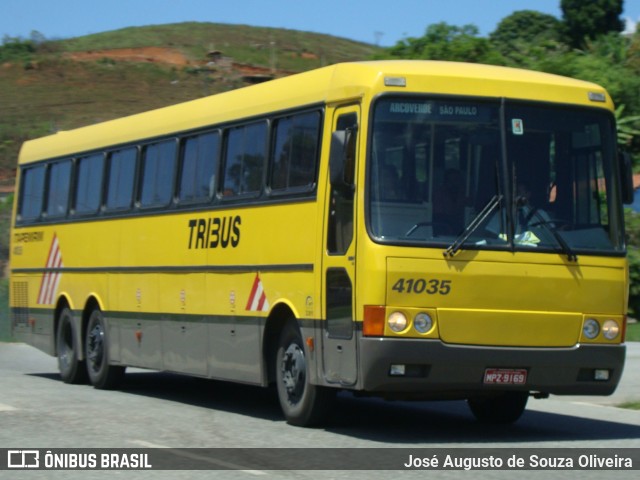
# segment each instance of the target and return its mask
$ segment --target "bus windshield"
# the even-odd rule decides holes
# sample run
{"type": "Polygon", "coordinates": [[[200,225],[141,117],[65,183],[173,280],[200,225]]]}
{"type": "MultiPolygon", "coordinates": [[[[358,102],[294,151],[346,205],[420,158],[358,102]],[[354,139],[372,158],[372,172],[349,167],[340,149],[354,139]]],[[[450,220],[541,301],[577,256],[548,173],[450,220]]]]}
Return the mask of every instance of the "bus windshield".
{"type": "Polygon", "coordinates": [[[599,254],[617,254],[624,250],[621,210],[617,205],[619,193],[614,180],[615,130],[611,114],[601,110],[518,102],[415,97],[381,97],[375,104],[369,150],[368,189],[368,228],[373,239],[380,243],[409,244],[448,247],[457,243],[464,249],[499,249],[559,252],[575,257],[576,252],[599,254]]]}

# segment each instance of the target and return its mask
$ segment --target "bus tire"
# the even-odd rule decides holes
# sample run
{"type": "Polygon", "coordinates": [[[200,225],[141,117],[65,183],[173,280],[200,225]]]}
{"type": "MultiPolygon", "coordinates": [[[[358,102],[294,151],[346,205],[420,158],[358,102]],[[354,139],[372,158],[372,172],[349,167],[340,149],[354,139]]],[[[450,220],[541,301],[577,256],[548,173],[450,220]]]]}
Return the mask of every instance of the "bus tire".
{"type": "Polygon", "coordinates": [[[70,309],[66,307],[60,312],[56,334],[56,350],[60,375],[63,382],[70,384],[75,384],[86,383],[87,377],[84,362],[79,360],[79,353],[76,346],[82,343],[79,340],[79,334],[70,309]]]}
{"type": "Polygon", "coordinates": [[[102,389],[112,389],[118,386],[124,374],[125,367],[112,365],[109,364],[109,351],[110,345],[106,326],[102,312],[98,309],[94,309],[89,318],[85,340],[86,363],[88,376],[91,383],[95,388],[102,389]]]}
{"type": "Polygon", "coordinates": [[[528,392],[503,392],[497,396],[473,398],[468,398],[468,404],[471,411],[478,421],[485,423],[498,424],[508,424],[513,423],[519,419],[525,410],[529,394],[528,392]]]}
{"type": "Polygon", "coordinates": [[[309,382],[309,366],[306,359],[304,346],[300,332],[294,320],[290,320],[285,326],[281,333],[276,358],[276,376],[279,401],[287,423],[297,426],[307,427],[319,425],[325,420],[335,397],[335,389],[314,385],[309,382]]]}

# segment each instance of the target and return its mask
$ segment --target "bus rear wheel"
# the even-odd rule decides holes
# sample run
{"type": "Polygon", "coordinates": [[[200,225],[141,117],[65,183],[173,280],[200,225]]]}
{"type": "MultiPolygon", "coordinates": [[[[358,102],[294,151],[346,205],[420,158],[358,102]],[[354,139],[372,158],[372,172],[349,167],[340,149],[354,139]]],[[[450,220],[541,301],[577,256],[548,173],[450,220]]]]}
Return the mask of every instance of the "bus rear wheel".
{"type": "Polygon", "coordinates": [[[88,323],[85,344],[87,371],[91,383],[95,388],[102,389],[111,389],[117,387],[121,380],[125,371],[125,367],[112,365],[109,364],[109,350],[110,346],[106,326],[102,312],[96,308],[91,314],[88,323]]]}
{"type": "Polygon", "coordinates": [[[504,392],[496,396],[488,397],[469,398],[468,403],[469,407],[476,419],[483,423],[500,424],[508,424],[513,423],[519,419],[525,410],[529,394],[528,392],[504,392]]]}
{"type": "Polygon", "coordinates": [[[307,427],[318,425],[325,420],[332,405],[336,390],[311,384],[309,380],[309,368],[301,335],[296,323],[291,319],[286,325],[281,334],[276,357],[276,376],[279,401],[286,420],[291,425],[307,427]]]}
{"type": "Polygon", "coordinates": [[[77,346],[81,344],[75,322],[74,323],[71,311],[67,306],[61,312],[58,321],[58,325],[56,333],[56,348],[59,370],[61,378],[65,383],[74,384],[85,383],[87,378],[84,362],[79,359],[79,354],[77,346]]]}

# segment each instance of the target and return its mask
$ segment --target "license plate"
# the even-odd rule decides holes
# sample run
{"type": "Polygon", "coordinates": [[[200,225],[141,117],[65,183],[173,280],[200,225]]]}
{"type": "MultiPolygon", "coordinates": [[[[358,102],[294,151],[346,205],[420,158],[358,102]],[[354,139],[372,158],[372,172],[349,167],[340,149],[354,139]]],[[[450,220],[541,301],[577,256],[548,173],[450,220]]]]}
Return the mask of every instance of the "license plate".
{"type": "Polygon", "coordinates": [[[527,375],[527,370],[523,369],[511,369],[489,368],[485,370],[484,377],[484,384],[514,385],[522,385],[526,383],[527,375]]]}

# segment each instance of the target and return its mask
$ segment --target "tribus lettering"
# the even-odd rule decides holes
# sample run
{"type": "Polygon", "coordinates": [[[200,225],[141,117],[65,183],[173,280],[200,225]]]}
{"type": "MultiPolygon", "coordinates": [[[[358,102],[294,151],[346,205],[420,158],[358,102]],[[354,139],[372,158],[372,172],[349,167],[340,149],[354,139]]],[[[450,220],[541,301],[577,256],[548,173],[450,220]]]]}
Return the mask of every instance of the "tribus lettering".
{"type": "Polygon", "coordinates": [[[229,245],[234,248],[238,246],[240,239],[240,234],[241,216],[232,217],[218,217],[193,219],[189,220],[189,238],[188,249],[204,249],[221,247],[226,249],[229,245]]]}

